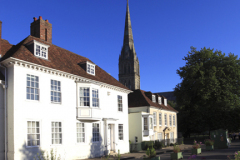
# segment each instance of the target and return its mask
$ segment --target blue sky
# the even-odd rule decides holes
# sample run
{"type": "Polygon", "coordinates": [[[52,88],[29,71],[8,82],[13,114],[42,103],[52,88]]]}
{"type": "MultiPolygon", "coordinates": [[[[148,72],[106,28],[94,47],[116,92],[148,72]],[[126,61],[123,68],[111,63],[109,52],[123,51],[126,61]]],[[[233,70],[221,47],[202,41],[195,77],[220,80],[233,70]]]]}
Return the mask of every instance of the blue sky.
{"type": "MultiPolygon", "coordinates": [[[[135,48],[139,59],[140,67],[141,89],[154,92],[160,92],[171,91],[181,80],[175,71],[186,64],[182,59],[190,50],[190,46],[195,46],[198,50],[204,47],[217,49],[227,54],[231,52],[236,55],[240,54],[240,0],[136,0],[129,0],[130,11],[135,48]]],[[[26,37],[30,34],[30,23],[33,22],[33,17],[37,17],[42,16],[44,20],[47,18],[53,27],[53,44],[74,52],[90,59],[118,80],[118,60],[123,42],[123,38],[126,8],[126,0],[72,0],[68,1],[58,0],[43,0],[39,1],[31,0],[23,0],[19,1],[7,0],[1,0],[0,5],[0,19],[3,23],[2,26],[2,38],[7,40],[12,44],[16,44],[26,37]]]]}

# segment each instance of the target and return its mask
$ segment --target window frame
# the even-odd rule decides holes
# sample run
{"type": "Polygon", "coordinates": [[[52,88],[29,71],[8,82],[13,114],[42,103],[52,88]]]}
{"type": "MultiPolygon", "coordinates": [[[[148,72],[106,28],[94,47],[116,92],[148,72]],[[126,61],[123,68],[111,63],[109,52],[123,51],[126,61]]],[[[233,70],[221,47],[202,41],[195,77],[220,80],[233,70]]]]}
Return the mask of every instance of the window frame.
{"type": "Polygon", "coordinates": [[[38,76],[31,74],[26,74],[26,100],[35,101],[40,101],[40,89],[39,84],[40,86],[40,81],[39,76],[38,76]],[[32,90],[32,88],[34,92],[33,93],[34,99],[31,99],[32,92],[31,92],[32,90]],[[32,76],[34,76],[34,80],[32,82],[32,76]],[[32,86],[32,83],[34,83],[34,86],[32,86]],[[37,95],[36,93],[36,89],[38,93],[37,95]],[[36,96],[38,96],[38,99],[36,99],[36,96]],[[37,77],[37,81],[35,80],[37,77]],[[29,81],[29,86],[28,84],[29,81]],[[28,97],[29,94],[29,99],[28,97]]]}
{"type": "Polygon", "coordinates": [[[124,140],[124,127],[123,127],[123,124],[118,124],[118,140],[123,141],[124,140]],[[122,127],[122,129],[120,129],[120,126],[122,127]],[[123,136],[121,137],[121,135],[123,136]],[[122,139],[121,139],[122,138],[122,139]]]}
{"type": "MultiPolygon", "coordinates": [[[[92,90],[92,99],[91,97],[92,101],[92,107],[95,108],[99,108],[99,90],[100,89],[92,88],[91,92],[92,90]],[[95,100],[97,101],[94,101],[95,100]]],[[[91,103],[90,104],[91,106],[91,103]]]]}
{"type": "MultiPolygon", "coordinates": [[[[26,125],[27,123],[26,128],[27,128],[26,135],[26,146],[27,148],[40,147],[41,145],[41,121],[39,120],[27,120],[26,123],[27,121],[26,125]],[[29,135],[28,130],[29,129],[33,129],[31,125],[31,128],[29,128],[28,123],[29,122],[36,122],[34,123],[38,122],[39,123],[39,127],[36,127],[36,123],[35,126],[35,136],[37,137],[37,134],[39,134],[39,145],[28,145],[28,140],[29,142],[28,138],[29,140],[28,135],[29,135]],[[36,133],[37,132],[37,128],[39,128],[39,133],[36,133]]],[[[37,142],[38,138],[36,138],[35,139],[37,142]]],[[[32,134],[31,132],[30,134],[32,134]]]]}
{"type": "Polygon", "coordinates": [[[100,123],[92,123],[92,143],[96,143],[100,142],[100,123]],[[96,128],[94,128],[94,124],[98,125],[97,129],[98,127],[98,131],[96,133],[96,128]],[[98,135],[98,137],[93,137],[95,136],[93,135],[98,135]],[[98,140],[93,140],[96,139],[97,139],[98,138],[98,140]]]}
{"type": "Polygon", "coordinates": [[[152,95],[152,102],[155,103],[156,103],[156,96],[154,95],[152,95]]]}
{"type": "Polygon", "coordinates": [[[167,106],[167,99],[164,99],[164,105],[167,106]]]}
{"type": "Polygon", "coordinates": [[[80,108],[84,107],[87,108],[91,108],[100,109],[101,105],[100,94],[100,88],[99,86],[94,84],[90,84],[78,83],[77,85],[78,91],[77,93],[78,99],[77,101],[79,109],[80,108]],[[94,106],[93,103],[93,99],[97,99],[98,103],[98,106],[94,106]],[[93,97],[93,92],[96,91],[97,91],[98,97],[93,97]],[[84,91],[84,89],[89,91],[85,92],[87,91],[84,91]],[[85,101],[81,101],[84,100],[85,97],[85,101]],[[81,90],[82,88],[82,92],[81,90]]]}
{"type": "Polygon", "coordinates": [[[39,42],[35,40],[34,41],[34,56],[39,57],[37,58],[47,59],[48,61],[48,49],[50,46],[39,42]],[[45,56],[42,55],[45,54],[45,56]],[[39,50],[38,48],[39,45],[39,50]],[[45,48],[45,52],[44,50],[45,48]]]}
{"type": "Polygon", "coordinates": [[[170,113],[169,118],[169,126],[172,126],[172,115],[170,113]]]}
{"type": "Polygon", "coordinates": [[[162,103],[162,101],[161,97],[158,97],[158,102],[161,106],[162,103]]]}
{"type": "Polygon", "coordinates": [[[62,99],[61,86],[61,81],[51,79],[50,82],[50,98],[51,96],[50,100],[51,98],[51,103],[59,103],[57,104],[62,103],[62,99]],[[54,101],[54,97],[56,97],[60,99],[60,101],[54,101]],[[56,96],[54,96],[54,93],[60,94],[60,97],[56,96]],[[56,87],[57,89],[57,90],[53,90],[53,88],[55,88],[55,85],[56,87]],[[58,91],[58,87],[59,89],[60,87],[60,91],[58,91]],[[55,84],[56,81],[57,83],[57,85],[56,85],[55,84]],[[52,83],[53,81],[53,85],[52,83]],[[53,96],[53,100],[52,99],[53,96]],[[53,95],[52,94],[53,92],[53,95]]]}
{"type": "Polygon", "coordinates": [[[117,95],[117,99],[118,103],[117,101],[118,105],[118,110],[119,112],[123,112],[123,108],[122,97],[121,95],[117,95]]]}
{"type": "Polygon", "coordinates": [[[149,130],[149,128],[148,125],[149,127],[148,122],[148,117],[143,117],[143,129],[145,130],[149,130]],[[146,121],[145,122],[145,120],[146,120],[146,121]]]}
{"type": "Polygon", "coordinates": [[[158,113],[154,112],[153,113],[153,126],[156,126],[157,124],[157,118],[156,114],[158,113]]]}
{"type": "Polygon", "coordinates": [[[164,114],[164,118],[165,126],[168,126],[167,121],[168,123],[167,118],[167,114],[164,114]]]}
{"type": "Polygon", "coordinates": [[[85,123],[81,122],[76,122],[76,135],[77,133],[76,137],[77,143],[86,143],[86,127],[85,123]],[[78,126],[78,124],[83,124],[83,126],[78,126]],[[81,135],[81,134],[85,135],[82,137],[81,135]],[[78,133],[78,128],[80,130],[78,133]],[[82,138],[83,138],[83,141],[81,141],[82,138]],[[81,130],[82,128],[83,130],[84,131],[81,130]],[[80,137],[78,135],[80,134],[80,137]],[[80,141],[78,141],[79,139],[80,139],[80,141]]]}
{"type": "Polygon", "coordinates": [[[95,77],[95,67],[96,69],[95,64],[91,63],[87,61],[86,64],[86,72],[91,75],[94,75],[95,77]]]}
{"type": "Polygon", "coordinates": [[[78,95],[79,101],[79,106],[82,107],[90,107],[91,106],[90,103],[91,97],[90,99],[91,95],[91,91],[90,87],[79,87],[79,97],[78,95]],[[89,94],[85,96],[85,90],[85,89],[89,89],[88,90],[86,93],[87,94],[89,94]],[[83,96],[81,96],[81,89],[83,89],[83,96]],[[81,102],[81,98],[83,98],[83,102],[81,102]],[[86,100],[85,102],[85,97],[87,99],[88,98],[87,102],[86,100]],[[83,103],[85,105],[80,105],[83,103]],[[86,106],[85,104],[86,102],[86,106]]]}
{"type": "Polygon", "coordinates": [[[162,113],[159,113],[159,126],[162,126],[162,113]]]}
{"type": "Polygon", "coordinates": [[[51,145],[63,145],[63,123],[60,121],[51,121],[51,145]],[[60,133],[59,130],[58,131],[58,132],[55,132],[57,128],[55,126],[55,124],[54,124],[54,128],[53,127],[53,123],[54,123],[58,123],[58,129],[59,129],[61,129],[61,131],[60,133]],[[56,139],[61,140],[61,143],[56,143],[54,142],[53,144],[53,139],[55,142],[56,139]],[[55,135],[54,136],[53,138],[53,134],[59,134],[59,135],[57,136],[61,138],[55,138],[55,135]],[[61,124],[60,128],[59,125],[59,124],[61,124]],[[53,131],[54,130],[54,133],[53,131]]]}
{"type": "Polygon", "coordinates": [[[162,141],[163,137],[162,139],[162,133],[158,133],[158,140],[161,141],[162,141]]]}
{"type": "Polygon", "coordinates": [[[175,123],[175,115],[173,115],[173,126],[177,125],[175,123]]]}

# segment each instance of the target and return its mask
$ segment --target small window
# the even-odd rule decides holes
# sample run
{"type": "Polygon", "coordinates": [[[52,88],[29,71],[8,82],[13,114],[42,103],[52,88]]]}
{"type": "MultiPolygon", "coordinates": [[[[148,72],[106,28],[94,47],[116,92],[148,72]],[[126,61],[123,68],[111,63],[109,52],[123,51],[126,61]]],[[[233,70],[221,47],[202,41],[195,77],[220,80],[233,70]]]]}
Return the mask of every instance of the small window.
{"type": "Polygon", "coordinates": [[[162,133],[158,133],[158,140],[161,141],[162,141],[162,133]]]}
{"type": "Polygon", "coordinates": [[[61,101],[61,82],[60,81],[52,80],[51,81],[51,102],[60,103],[61,101]]]}
{"type": "Polygon", "coordinates": [[[158,97],[158,103],[161,105],[162,104],[161,99],[161,97],[158,97]]]}
{"type": "Polygon", "coordinates": [[[98,142],[99,140],[100,135],[99,134],[99,123],[93,123],[92,126],[93,127],[92,130],[93,128],[92,132],[93,136],[92,134],[92,141],[94,142],[98,142]]]}
{"type": "Polygon", "coordinates": [[[123,140],[123,124],[119,124],[118,126],[119,136],[119,140],[123,140]]]}
{"type": "Polygon", "coordinates": [[[144,117],[144,130],[148,130],[148,121],[147,117],[144,117]]]}
{"type": "Polygon", "coordinates": [[[99,107],[99,98],[98,89],[93,89],[92,92],[92,107],[99,107]]]}
{"type": "Polygon", "coordinates": [[[151,118],[149,118],[150,122],[149,123],[150,129],[153,129],[153,119],[151,118]]]}
{"type": "Polygon", "coordinates": [[[60,122],[52,122],[52,144],[62,144],[62,123],[60,122]]]}
{"type": "Polygon", "coordinates": [[[138,137],[136,135],[135,137],[135,143],[139,142],[138,141],[138,137]]]}
{"type": "Polygon", "coordinates": [[[39,100],[39,80],[38,76],[31,75],[27,74],[27,99],[30,100],[39,100]]]}
{"type": "Polygon", "coordinates": [[[155,95],[152,95],[152,102],[156,103],[156,99],[155,95]]]}
{"type": "Polygon", "coordinates": [[[86,65],[87,65],[87,69],[86,69],[88,74],[95,75],[95,65],[91,63],[87,62],[86,65]]]}
{"type": "Polygon", "coordinates": [[[162,126],[162,113],[159,113],[159,126],[162,126]]]}
{"type": "Polygon", "coordinates": [[[40,146],[40,126],[38,121],[27,121],[27,146],[40,146]]]}
{"type": "Polygon", "coordinates": [[[167,114],[164,114],[165,126],[167,126],[167,114]]]}
{"type": "Polygon", "coordinates": [[[90,106],[90,88],[86,87],[80,87],[80,106],[90,106]]]}
{"type": "Polygon", "coordinates": [[[169,125],[172,126],[172,117],[173,116],[169,115],[169,125]]]}
{"type": "Polygon", "coordinates": [[[34,54],[36,57],[45,58],[43,59],[48,59],[48,49],[49,45],[46,45],[42,43],[38,42],[34,40],[34,54]]]}
{"type": "Polygon", "coordinates": [[[167,99],[164,99],[164,105],[167,106],[167,99]]]}
{"type": "Polygon", "coordinates": [[[76,123],[77,131],[77,143],[81,143],[85,142],[85,127],[84,123],[78,123],[80,122],[76,123]]]}
{"type": "Polygon", "coordinates": [[[175,115],[173,115],[173,126],[175,126],[175,115]]]}
{"type": "Polygon", "coordinates": [[[157,122],[156,121],[156,112],[153,112],[153,123],[155,127],[156,125],[157,122]]]}
{"type": "Polygon", "coordinates": [[[121,111],[122,113],[123,109],[122,100],[122,96],[118,95],[118,111],[121,111]]]}

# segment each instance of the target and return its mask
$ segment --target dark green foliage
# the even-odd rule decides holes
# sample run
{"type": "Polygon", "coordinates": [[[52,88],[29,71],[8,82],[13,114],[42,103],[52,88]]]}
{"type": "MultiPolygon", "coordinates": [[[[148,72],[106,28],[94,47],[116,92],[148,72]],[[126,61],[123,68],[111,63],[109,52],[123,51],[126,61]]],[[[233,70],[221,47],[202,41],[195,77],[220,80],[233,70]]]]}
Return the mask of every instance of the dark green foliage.
{"type": "Polygon", "coordinates": [[[227,56],[220,51],[208,48],[203,48],[198,52],[195,47],[191,47],[191,51],[182,59],[186,61],[186,65],[180,68],[177,72],[182,80],[182,82],[175,87],[174,92],[178,106],[177,110],[179,111],[178,118],[179,130],[187,135],[191,133],[199,133],[208,130],[208,131],[220,128],[229,129],[231,132],[240,128],[240,123],[233,123],[240,121],[240,97],[240,61],[237,56],[231,53],[227,56]]]}
{"type": "Polygon", "coordinates": [[[142,151],[143,150],[147,150],[147,148],[151,147],[154,143],[154,141],[145,141],[141,142],[142,151]]]}
{"type": "Polygon", "coordinates": [[[148,157],[152,157],[156,156],[156,152],[154,148],[153,147],[153,143],[152,146],[147,148],[146,155],[147,153],[148,157]],[[149,150],[149,148],[150,148],[150,149],[149,150]]]}
{"type": "Polygon", "coordinates": [[[156,140],[154,144],[154,148],[157,149],[161,149],[163,147],[163,143],[158,140],[156,140]]]}
{"type": "Polygon", "coordinates": [[[168,100],[167,102],[171,107],[175,108],[176,107],[176,103],[177,102],[173,101],[168,100]]]}

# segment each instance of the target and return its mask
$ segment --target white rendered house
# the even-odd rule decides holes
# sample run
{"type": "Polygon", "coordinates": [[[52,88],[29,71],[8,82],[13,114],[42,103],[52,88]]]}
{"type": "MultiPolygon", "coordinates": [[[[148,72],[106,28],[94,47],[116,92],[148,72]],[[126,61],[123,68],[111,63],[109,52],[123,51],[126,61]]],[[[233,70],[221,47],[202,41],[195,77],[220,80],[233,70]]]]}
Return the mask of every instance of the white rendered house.
{"type": "Polygon", "coordinates": [[[16,45],[9,44],[7,40],[1,39],[1,21],[0,24],[0,123],[0,159],[13,160],[28,160],[32,158],[42,151],[50,152],[52,148],[57,155],[66,160],[81,159],[92,157],[99,157],[112,151],[123,153],[129,152],[128,121],[128,95],[131,91],[87,58],[81,56],[59,47],[52,44],[52,25],[40,16],[39,19],[35,18],[31,25],[31,35],[20,42],[16,45]]]}

